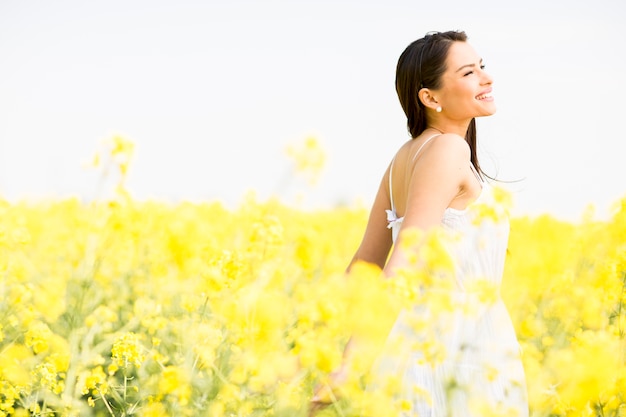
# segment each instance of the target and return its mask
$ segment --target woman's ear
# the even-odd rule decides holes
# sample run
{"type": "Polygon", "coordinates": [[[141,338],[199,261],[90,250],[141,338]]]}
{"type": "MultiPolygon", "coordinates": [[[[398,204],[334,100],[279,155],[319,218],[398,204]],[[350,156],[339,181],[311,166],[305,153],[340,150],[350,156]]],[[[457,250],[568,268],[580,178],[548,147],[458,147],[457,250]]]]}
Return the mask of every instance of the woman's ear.
{"type": "Polygon", "coordinates": [[[440,105],[435,97],[433,92],[427,88],[422,88],[418,93],[418,98],[424,106],[433,110],[436,110],[440,105]]]}

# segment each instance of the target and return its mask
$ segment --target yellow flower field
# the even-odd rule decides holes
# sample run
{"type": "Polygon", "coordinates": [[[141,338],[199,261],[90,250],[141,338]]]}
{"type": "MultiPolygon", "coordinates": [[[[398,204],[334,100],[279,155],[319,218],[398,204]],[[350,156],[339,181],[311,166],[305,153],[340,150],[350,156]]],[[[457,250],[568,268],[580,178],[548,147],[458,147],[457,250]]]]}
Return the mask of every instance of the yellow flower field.
{"type": "MultiPolygon", "coordinates": [[[[32,203],[0,201],[0,416],[306,416],[311,391],[341,362],[342,347],[350,333],[370,338],[372,351],[364,352],[356,370],[365,371],[376,347],[402,303],[420,301],[411,287],[411,278],[383,281],[375,267],[360,265],[347,277],[343,273],[363,233],[369,208],[356,206],[314,211],[299,210],[275,200],[259,201],[251,194],[234,210],[213,202],[172,204],[134,200],[122,190],[132,148],[120,140],[109,156],[122,177],[117,197],[86,203],[71,199],[32,203]]],[[[573,224],[550,217],[513,218],[503,293],[522,346],[533,416],[626,416],[626,198],[607,222],[588,219],[573,224]]],[[[393,400],[389,390],[366,391],[367,375],[362,372],[336,391],[342,395],[318,416],[390,416],[407,405],[393,400]]],[[[445,261],[436,250],[429,252],[433,267],[444,268],[445,261]]]]}

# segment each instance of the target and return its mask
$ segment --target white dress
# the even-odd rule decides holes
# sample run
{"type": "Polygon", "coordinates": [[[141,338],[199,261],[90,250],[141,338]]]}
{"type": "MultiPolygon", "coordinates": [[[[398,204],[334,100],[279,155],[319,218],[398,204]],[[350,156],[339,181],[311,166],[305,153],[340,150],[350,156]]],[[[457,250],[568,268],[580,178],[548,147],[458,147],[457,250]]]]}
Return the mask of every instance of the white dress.
{"type": "MultiPolygon", "coordinates": [[[[483,181],[480,197],[465,210],[446,209],[442,221],[442,229],[458,237],[444,246],[454,262],[454,275],[448,278],[455,281],[447,294],[453,302],[453,307],[445,312],[435,312],[423,305],[403,310],[399,315],[387,339],[387,344],[373,369],[373,375],[379,382],[391,377],[396,383],[393,390],[397,400],[404,402],[403,417],[449,417],[499,415],[527,417],[529,413],[524,373],[520,357],[520,348],[507,310],[499,294],[508,242],[509,226],[506,217],[496,220],[488,219],[477,221],[477,207],[494,206],[492,187],[483,181]],[[426,361],[423,351],[415,346],[433,346],[443,347],[443,360],[426,361]],[[479,281],[495,288],[489,301],[476,303],[476,288],[479,281]],[[415,322],[427,326],[416,329],[415,322]]],[[[392,209],[386,212],[395,243],[402,220],[396,216],[392,195],[390,195],[392,209]]],[[[390,191],[392,177],[390,169],[390,191]]]]}

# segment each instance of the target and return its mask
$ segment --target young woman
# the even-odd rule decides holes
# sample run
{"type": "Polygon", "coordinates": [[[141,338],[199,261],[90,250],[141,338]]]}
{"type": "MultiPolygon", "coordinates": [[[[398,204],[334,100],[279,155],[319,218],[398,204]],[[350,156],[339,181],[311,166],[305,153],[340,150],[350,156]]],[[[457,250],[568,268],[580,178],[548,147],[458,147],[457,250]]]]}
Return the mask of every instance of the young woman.
{"type": "MultiPolygon", "coordinates": [[[[386,276],[393,280],[394,272],[411,265],[401,243],[405,230],[416,229],[426,232],[438,227],[459,237],[445,245],[454,265],[451,294],[454,301],[469,299],[472,285],[483,280],[497,289],[501,281],[508,239],[508,223],[506,219],[480,219],[476,206],[495,204],[477,158],[475,118],[494,114],[496,110],[492,89],[493,78],[485,71],[482,59],[470,45],[464,32],[452,31],[430,33],[409,45],[399,58],[396,75],[396,89],[405,114],[411,139],[399,149],[382,179],[362,241],[351,263],[363,261],[379,265],[386,276]]],[[[406,416],[432,417],[496,415],[528,416],[525,381],[517,340],[507,311],[496,289],[496,299],[471,314],[455,311],[430,319],[424,309],[416,306],[415,311],[402,311],[388,337],[405,345],[394,354],[383,354],[373,370],[374,375],[394,377],[399,383],[396,395],[405,402],[406,416]],[[412,351],[421,339],[434,336],[444,349],[446,359],[426,364],[422,352],[412,351]],[[430,330],[423,334],[411,326],[411,315],[420,315],[430,330]]],[[[318,407],[322,401],[316,392],[312,409],[318,407]]],[[[350,355],[352,340],[346,348],[346,356],[350,355]]],[[[337,379],[345,371],[336,372],[337,379]]]]}

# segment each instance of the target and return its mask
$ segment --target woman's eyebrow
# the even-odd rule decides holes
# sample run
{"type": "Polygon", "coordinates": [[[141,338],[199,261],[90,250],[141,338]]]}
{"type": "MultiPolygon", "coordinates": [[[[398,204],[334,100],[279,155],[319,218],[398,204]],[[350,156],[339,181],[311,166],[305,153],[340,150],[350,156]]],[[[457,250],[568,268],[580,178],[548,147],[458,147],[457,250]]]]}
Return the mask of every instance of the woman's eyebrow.
{"type": "MultiPolygon", "coordinates": [[[[458,72],[464,69],[465,68],[470,67],[474,67],[477,65],[473,63],[471,64],[467,64],[462,66],[455,71],[458,72]]],[[[483,59],[481,58],[479,62],[479,64],[481,64],[483,63],[483,59]]]]}

